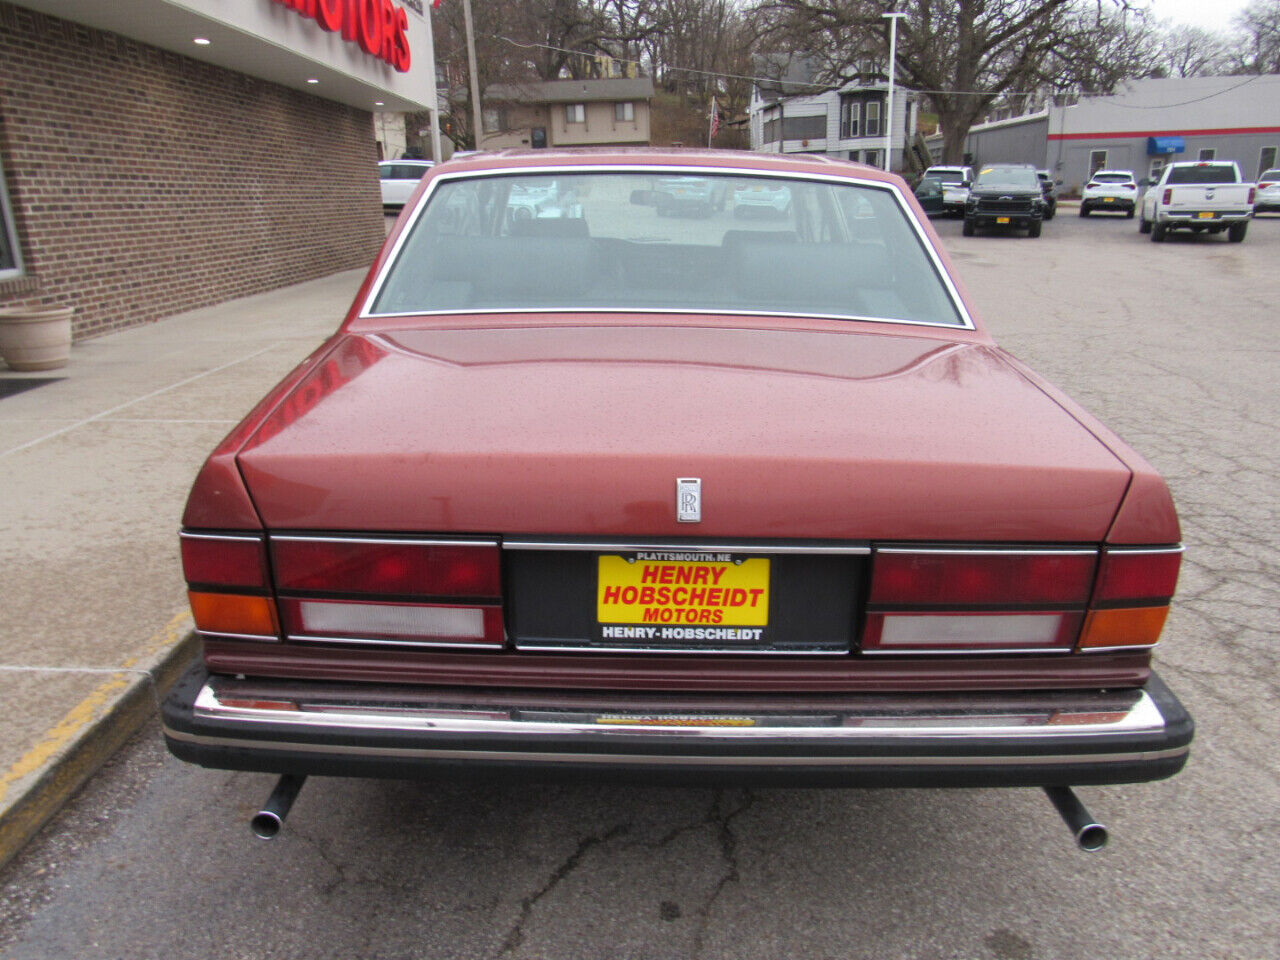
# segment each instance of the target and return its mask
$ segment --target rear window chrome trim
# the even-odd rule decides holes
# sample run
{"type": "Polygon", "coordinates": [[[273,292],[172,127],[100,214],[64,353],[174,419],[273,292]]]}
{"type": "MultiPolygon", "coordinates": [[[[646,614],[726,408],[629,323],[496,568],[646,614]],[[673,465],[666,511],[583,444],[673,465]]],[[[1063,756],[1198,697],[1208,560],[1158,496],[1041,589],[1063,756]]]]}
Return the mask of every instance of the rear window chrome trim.
{"type": "Polygon", "coordinates": [[[948,547],[938,547],[922,546],[917,548],[904,546],[875,547],[875,553],[893,554],[970,555],[999,556],[1094,556],[1098,553],[1097,549],[1066,547],[1060,549],[1043,547],[1023,548],[1015,546],[1007,548],[984,547],[978,548],[948,547]]]}
{"type": "Polygon", "coordinates": [[[180,539],[244,542],[252,542],[261,543],[263,539],[263,534],[222,534],[183,530],[179,532],[180,539]]]}
{"type": "Polygon", "coordinates": [[[425,192],[413,208],[361,305],[357,319],[392,319],[401,317],[512,314],[605,314],[612,313],[641,314],[785,317],[827,319],[848,322],[890,323],[941,329],[976,331],[976,325],[936,248],[913,213],[902,190],[895,184],[883,181],[830,174],[767,171],[748,168],[634,163],[606,164],[526,166],[478,171],[430,172],[425,192]],[[598,173],[654,173],[658,172],[702,176],[751,177],[794,181],[799,180],[884,190],[890,193],[945,290],[962,324],[950,324],[931,321],[785,312],[672,308],[663,309],[609,308],[544,308],[449,310],[400,313],[373,313],[373,307],[389,274],[396,264],[405,244],[416,228],[436,188],[442,183],[486,177],[515,177],[529,175],[598,173]]]}

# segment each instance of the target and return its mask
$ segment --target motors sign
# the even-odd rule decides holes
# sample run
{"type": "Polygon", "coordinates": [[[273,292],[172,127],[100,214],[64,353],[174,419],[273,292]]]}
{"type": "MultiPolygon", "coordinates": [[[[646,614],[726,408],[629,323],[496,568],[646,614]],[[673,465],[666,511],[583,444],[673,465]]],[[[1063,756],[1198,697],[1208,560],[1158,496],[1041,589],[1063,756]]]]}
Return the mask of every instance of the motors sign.
{"type": "Polygon", "coordinates": [[[359,45],[365,52],[386,62],[400,72],[406,72],[410,69],[411,55],[406,33],[408,20],[405,10],[388,0],[272,0],[313,20],[325,31],[340,32],[345,40],[359,45]]]}

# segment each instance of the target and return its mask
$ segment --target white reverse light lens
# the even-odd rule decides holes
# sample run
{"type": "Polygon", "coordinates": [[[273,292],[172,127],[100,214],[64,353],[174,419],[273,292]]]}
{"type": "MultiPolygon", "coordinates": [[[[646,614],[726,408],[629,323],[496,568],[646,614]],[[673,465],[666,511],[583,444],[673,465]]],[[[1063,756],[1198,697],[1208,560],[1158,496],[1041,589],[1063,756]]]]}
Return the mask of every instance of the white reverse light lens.
{"type": "Polygon", "coordinates": [[[479,608],[342,602],[300,601],[299,606],[303,630],[307,633],[337,637],[361,637],[429,639],[483,639],[485,635],[483,610],[479,608]]]}
{"type": "Polygon", "coordinates": [[[966,646],[1033,647],[1053,645],[1060,631],[1062,614],[962,615],[915,615],[893,614],[885,615],[880,640],[880,647],[911,646],[928,646],[935,647],[966,646]]]}

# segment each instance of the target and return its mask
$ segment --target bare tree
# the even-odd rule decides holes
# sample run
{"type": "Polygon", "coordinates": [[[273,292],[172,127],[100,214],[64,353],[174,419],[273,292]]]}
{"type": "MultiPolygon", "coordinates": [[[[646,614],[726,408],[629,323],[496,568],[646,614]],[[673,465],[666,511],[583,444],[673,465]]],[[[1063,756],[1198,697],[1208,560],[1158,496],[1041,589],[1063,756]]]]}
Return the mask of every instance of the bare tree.
{"type": "Polygon", "coordinates": [[[1161,40],[1160,70],[1165,76],[1186,78],[1190,77],[1219,75],[1229,72],[1231,67],[1231,43],[1227,35],[1188,25],[1175,25],[1166,29],[1161,40]]]}
{"type": "Polygon", "coordinates": [[[1235,59],[1235,73],[1280,73],[1280,0],[1253,0],[1236,17],[1234,22],[1237,29],[1242,35],[1242,43],[1235,59]]]}
{"type": "Polygon", "coordinates": [[[944,137],[944,157],[949,163],[962,160],[967,131],[999,100],[1046,87],[1106,91],[1147,62],[1150,45],[1134,43],[1143,31],[1127,0],[796,0],[759,0],[756,11],[771,26],[767,39],[776,49],[784,45],[815,54],[824,67],[820,79],[836,86],[864,69],[869,52],[884,49],[882,13],[897,9],[908,14],[899,29],[897,71],[901,82],[927,94],[937,114],[944,137]]]}

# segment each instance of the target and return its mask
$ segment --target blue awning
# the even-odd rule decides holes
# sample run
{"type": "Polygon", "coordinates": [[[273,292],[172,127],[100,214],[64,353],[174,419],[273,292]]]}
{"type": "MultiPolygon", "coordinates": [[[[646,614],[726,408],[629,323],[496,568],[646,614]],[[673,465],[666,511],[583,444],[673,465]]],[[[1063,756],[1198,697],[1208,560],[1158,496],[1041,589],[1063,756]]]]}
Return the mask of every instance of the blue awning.
{"type": "Polygon", "coordinates": [[[1184,138],[1180,136],[1155,136],[1148,138],[1148,155],[1159,155],[1181,153],[1185,150],[1184,138]]]}

